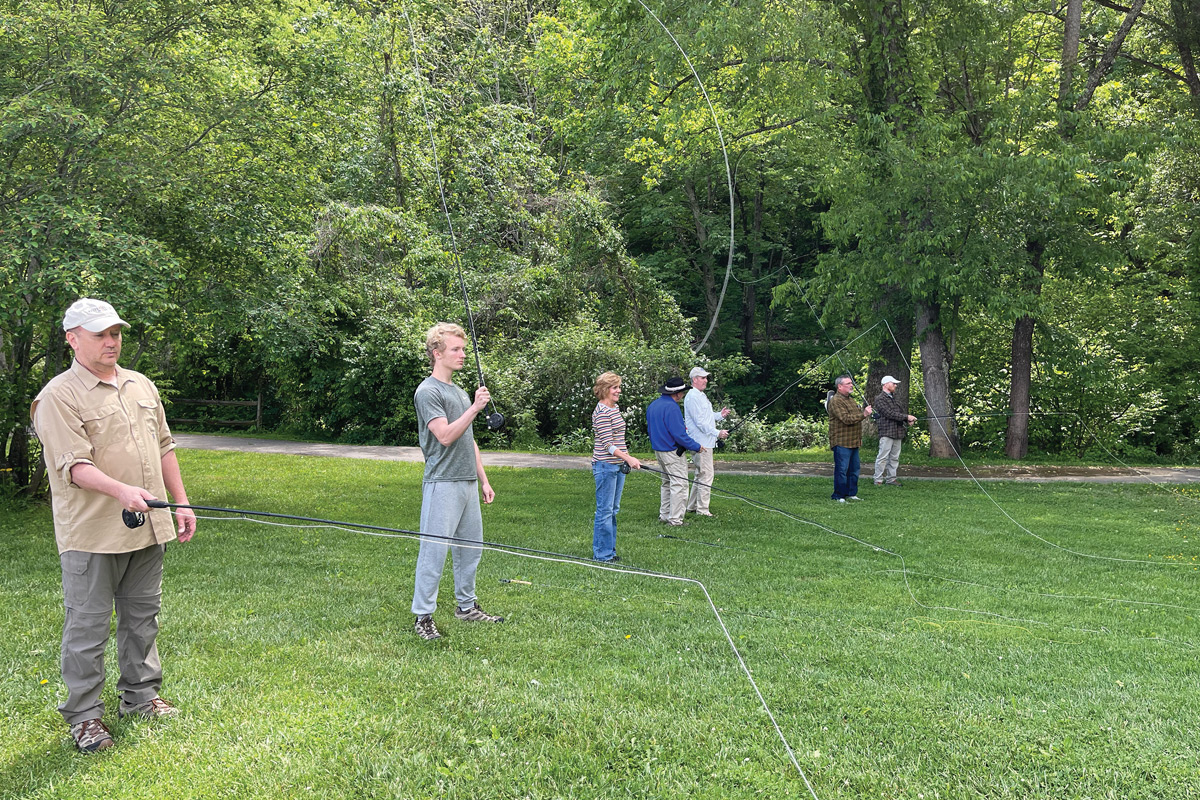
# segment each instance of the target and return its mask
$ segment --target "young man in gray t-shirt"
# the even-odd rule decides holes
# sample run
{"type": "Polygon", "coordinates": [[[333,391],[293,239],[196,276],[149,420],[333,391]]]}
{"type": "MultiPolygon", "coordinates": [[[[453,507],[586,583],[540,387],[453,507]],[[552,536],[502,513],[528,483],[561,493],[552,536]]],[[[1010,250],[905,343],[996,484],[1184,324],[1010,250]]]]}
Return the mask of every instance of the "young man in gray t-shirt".
{"type": "Polygon", "coordinates": [[[450,539],[468,542],[483,542],[479,489],[489,505],[496,496],[488,481],[472,431],[473,420],[491,401],[487,387],[478,387],[473,404],[464,391],[452,383],[453,375],[465,365],[465,333],[459,325],[440,323],[429,330],[425,341],[433,372],[417,388],[414,399],[419,428],[419,441],[425,460],[420,531],[435,538],[422,539],[417,560],[412,611],[416,615],[415,630],[426,641],[442,637],[433,621],[438,589],[448,549],[452,557],[457,619],[473,622],[503,622],[503,617],[486,614],[480,607],[475,592],[475,578],[482,551],[480,546],[448,544],[450,539]]]}

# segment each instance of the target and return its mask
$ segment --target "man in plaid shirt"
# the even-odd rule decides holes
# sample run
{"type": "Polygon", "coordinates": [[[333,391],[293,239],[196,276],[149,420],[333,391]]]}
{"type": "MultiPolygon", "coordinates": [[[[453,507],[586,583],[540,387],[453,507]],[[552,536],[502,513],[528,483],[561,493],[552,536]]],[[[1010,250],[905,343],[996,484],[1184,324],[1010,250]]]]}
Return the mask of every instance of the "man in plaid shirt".
{"type": "Polygon", "coordinates": [[[856,493],[860,469],[859,450],[861,444],[863,420],[873,412],[872,407],[868,404],[864,410],[850,395],[855,386],[850,375],[841,375],[835,381],[836,392],[827,400],[827,409],[830,419],[829,438],[834,457],[834,489],[832,499],[842,504],[848,500],[861,500],[856,493]]]}

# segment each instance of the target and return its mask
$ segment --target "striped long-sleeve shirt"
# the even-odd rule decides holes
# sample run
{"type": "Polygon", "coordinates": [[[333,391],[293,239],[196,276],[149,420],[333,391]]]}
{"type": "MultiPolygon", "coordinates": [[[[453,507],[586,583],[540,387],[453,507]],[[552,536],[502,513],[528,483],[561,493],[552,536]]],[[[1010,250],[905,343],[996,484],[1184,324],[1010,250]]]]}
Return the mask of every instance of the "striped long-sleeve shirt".
{"type": "Polygon", "coordinates": [[[614,446],[622,451],[627,450],[625,440],[626,424],[617,407],[610,407],[602,403],[597,403],[592,415],[592,421],[594,436],[594,444],[592,458],[593,462],[599,461],[617,464],[623,463],[622,459],[610,453],[610,448],[614,446]]]}

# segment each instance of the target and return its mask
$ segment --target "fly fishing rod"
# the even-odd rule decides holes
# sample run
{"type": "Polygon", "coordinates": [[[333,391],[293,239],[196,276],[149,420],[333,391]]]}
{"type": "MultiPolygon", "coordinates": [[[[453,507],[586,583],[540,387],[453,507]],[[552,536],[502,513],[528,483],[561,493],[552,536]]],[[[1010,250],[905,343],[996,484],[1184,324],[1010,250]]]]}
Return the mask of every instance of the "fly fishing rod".
{"type": "MultiPolygon", "coordinates": [[[[631,567],[597,563],[593,560],[545,550],[481,541],[472,541],[396,528],[242,509],[171,503],[159,500],[146,500],[147,506],[153,509],[186,509],[236,514],[248,517],[261,517],[292,520],[336,527],[361,529],[369,535],[395,536],[436,539],[480,549],[487,548],[535,559],[569,563],[610,572],[676,581],[697,586],[703,594],[719,625],[724,637],[784,747],[789,761],[807,783],[807,778],[796,757],[795,753],[734,640],[716,604],[704,583],[693,578],[631,567]]],[[[145,513],[126,510],[122,510],[122,519],[129,528],[137,528],[145,523],[145,513]]]]}
{"type": "MultiPolygon", "coordinates": [[[[481,387],[486,385],[482,370],[477,337],[453,222],[449,209],[445,190],[440,170],[435,134],[424,92],[421,88],[421,78],[418,72],[418,52],[414,27],[406,9],[401,8],[408,24],[413,54],[413,65],[417,89],[421,102],[431,147],[431,155],[441,206],[447,225],[451,247],[451,253],[463,299],[477,370],[478,382],[481,387]]],[[[498,410],[493,399],[491,401],[492,413],[487,416],[486,423],[489,430],[497,431],[504,427],[505,418],[498,410]]]]}
{"type": "MultiPolygon", "coordinates": [[[[401,536],[444,541],[452,545],[466,546],[540,555],[591,565],[591,560],[557,552],[514,545],[439,535],[405,529],[352,522],[309,517],[253,510],[172,503],[155,499],[144,501],[152,509],[184,509],[232,514],[247,517],[257,517],[289,520],[338,527],[358,529],[401,536]]],[[[123,509],[122,520],[128,528],[138,528],[145,524],[145,512],[123,509]]],[[[632,567],[627,570],[639,574],[658,574],[632,567]]],[[[666,575],[671,578],[688,580],[679,576],[666,575]]]]}

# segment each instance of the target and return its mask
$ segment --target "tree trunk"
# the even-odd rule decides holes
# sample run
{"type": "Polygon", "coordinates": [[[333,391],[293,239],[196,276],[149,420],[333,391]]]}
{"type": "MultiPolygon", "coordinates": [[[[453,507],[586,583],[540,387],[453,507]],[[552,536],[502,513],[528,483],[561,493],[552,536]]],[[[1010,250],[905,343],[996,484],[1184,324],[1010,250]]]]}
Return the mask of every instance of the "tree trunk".
{"type": "Polygon", "coordinates": [[[703,223],[703,210],[697,196],[694,182],[690,179],[685,179],[682,186],[692,214],[696,239],[698,245],[697,250],[699,254],[697,259],[701,274],[707,316],[706,325],[710,323],[717,309],[718,298],[713,263],[706,255],[705,245],[708,237],[706,228],[703,223]]]}
{"type": "Polygon", "coordinates": [[[916,309],[916,334],[920,350],[924,383],[924,393],[929,419],[930,457],[957,457],[959,450],[959,444],[949,384],[949,356],[944,334],[941,328],[939,304],[931,301],[920,301],[916,309]]]}
{"type": "Polygon", "coordinates": [[[1060,82],[1058,100],[1060,109],[1066,109],[1072,106],[1069,102],[1071,88],[1074,77],[1075,67],[1078,62],[1082,9],[1082,0],[1067,0],[1060,77],[1060,82]]]}
{"type": "MultiPolygon", "coordinates": [[[[380,137],[388,157],[388,166],[391,173],[389,182],[392,189],[392,199],[397,208],[403,208],[406,201],[406,189],[403,171],[400,163],[398,147],[399,134],[397,130],[394,103],[391,94],[394,90],[391,88],[392,54],[389,50],[382,53],[383,65],[384,87],[381,95],[380,114],[380,137]]],[[[395,42],[395,24],[391,29],[392,39],[389,46],[395,42]]]]}
{"type": "Polygon", "coordinates": [[[1197,73],[1195,55],[1200,49],[1200,0],[1172,0],[1170,5],[1173,20],[1175,24],[1175,42],[1180,56],[1185,82],[1193,99],[1200,100],[1200,77],[1197,73]]]}
{"type": "MultiPolygon", "coordinates": [[[[1028,428],[1031,393],[1031,378],[1033,347],[1033,334],[1036,318],[1032,315],[1024,315],[1015,322],[1011,346],[1009,416],[1006,434],[1005,453],[1011,459],[1022,459],[1028,454],[1028,428]]],[[[1032,272],[1024,282],[1023,290],[1036,298],[1041,294],[1045,269],[1043,258],[1046,243],[1037,238],[1028,238],[1026,244],[1032,272]]]]}
{"type": "Polygon", "coordinates": [[[1019,318],[1014,325],[1011,347],[1011,365],[1009,411],[1005,449],[1007,457],[1017,460],[1024,458],[1028,453],[1028,430],[1031,387],[1032,344],[1035,321],[1033,317],[1027,315],[1019,318]]]}
{"type": "Polygon", "coordinates": [[[907,408],[909,403],[911,378],[909,365],[911,361],[913,336],[913,313],[909,311],[895,313],[887,321],[895,338],[891,335],[886,336],[876,357],[870,362],[865,389],[868,400],[872,402],[881,389],[881,378],[889,375],[898,379],[900,383],[895,392],[895,397],[902,408],[907,408]]]}
{"type": "Polygon", "coordinates": [[[742,320],[743,354],[748,357],[752,357],[756,319],[757,303],[757,280],[759,276],[761,256],[760,249],[763,214],[763,191],[760,184],[759,189],[755,192],[754,199],[753,217],[751,223],[749,268],[750,266],[750,278],[743,286],[742,320]]]}

